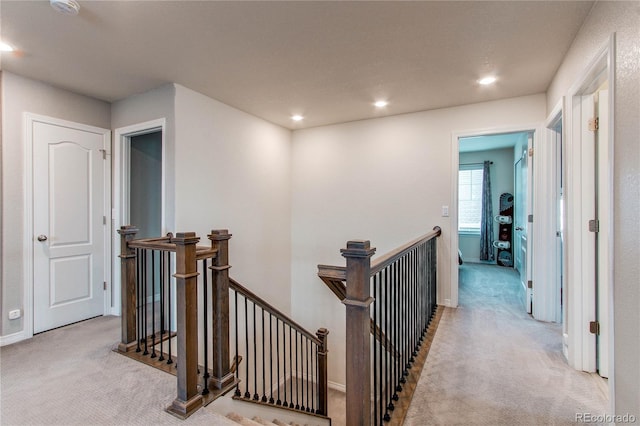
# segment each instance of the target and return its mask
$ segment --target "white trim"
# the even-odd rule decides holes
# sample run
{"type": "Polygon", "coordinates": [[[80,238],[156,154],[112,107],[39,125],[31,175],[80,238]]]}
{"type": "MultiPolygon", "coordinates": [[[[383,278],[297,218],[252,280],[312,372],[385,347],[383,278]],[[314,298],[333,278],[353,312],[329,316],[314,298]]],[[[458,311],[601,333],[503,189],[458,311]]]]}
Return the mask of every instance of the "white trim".
{"type": "Polygon", "coordinates": [[[119,261],[120,237],[117,231],[122,225],[128,225],[128,200],[129,176],[128,163],[131,137],[161,131],[162,137],[162,167],[161,190],[161,224],[162,236],[167,232],[166,213],[166,118],[158,119],[119,128],[114,130],[113,154],[113,185],[114,191],[112,216],[113,230],[113,260],[112,267],[114,272],[113,277],[113,302],[111,306],[111,314],[119,316],[121,312],[120,300],[121,296],[120,284],[121,278],[119,274],[120,266],[119,261]]]}
{"type": "Polygon", "coordinates": [[[459,247],[458,240],[458,175],[457,171],[459,167],[459,139],[467,137],[493,135],[507,133],[534,132],[534,139],[539,137],[540,133],[540,123],[511,126],[503,126],[473,130],[459,131],[452,132],[451,147],[451,179],[450,222],[451,231],[450,240],[450,296],[449,303],[444,305],[457,308],[459,301],[458,257],[457,255],[459,247]]]}
{"type": "Polygon", "coordinates": [[[556,155],[555,132],[550,128],[555,124],[559,123],[562,117],[562,99],[554,108],[545,123],[545,127],[536,142],[534,153],[534,193],[533,210],[534,217],[533,236],[533,261],[530,269],[532,273],[532,280],[534,284],[533,301],[533,317],[541,321],[558,322],[562,319],[557,317],[557,308],[559,304],[559,278],[557,260],[559,255],[556,251],[557,243],[556,232],[558,228],[557,220],[556,191],[557,186],[556,173],[556,155]]]}
{"type": "Polygon", "coordinates": [[[344,384],[339,383],[331,381],[327,381],[327,384],[329,388],[345,393],[346,393],[346,385],[344,384]]]}
{"type": "MultiPolygon", "coordinates": [[[[33,123],[38,122],[103,135],[103,148],[109,156],[110,150],[111,130],[46,116],[25,112],[23,116],[24,141],[23,145],[25,150],[23,179],[24,207],[25,217],[23,231],[23,273],[24,278],[23,285],[24,289],[23,304],[23,339],[33,338],[33,287],[34,283],[33,266],[33,153],[33,123]]],[[[108,236],[110,231],[108,223],[104,228],[105,248],[104,258],[105,280],[109,289],[111,275],[109,270],[111,251],[111,242],[108,236]]],[[[111,181],[106,179],[110,176],[110,167],[106,165],[104,188],[105,193],[104,200],[111,200],[111,181]]],[[[110,203],[105,201],[103,215],[109,218],[110,203]]],[[[109,292],[105,294],[105,304],[103,308],[104,314],[108,314],[107,301],[109,292]]]]}
{"type": "MultiPolygon", "coordinates": [[[[589,333],[587,325],[589,321],[595,319],[595,297],[593,291],[583,277],[583,258],[582,215],[581,209],[582,203],[581,184],[582,168],[581,152],[580,99],[581,95],[594,91],[593,84],[604,73],[608,73],[607,79],[612,85],[614,35],[613,34],[607,44],[601,48],[568,92],[566,114],[567,112],[566,162],[567,238],[567,268],[566,281],[568,290],[567,347],[567,357],[569,365],[578,370],[595,371],[595,337],[589,333]]],[[[613,119],[613,100],[614,87],[609,88],[610,113],[613,119]]],[[[610,319],[612,320],[613,310],[610,299],[610,319]]],[[[610,397],[613,392],[613,386],[610,386],[610,397]]],[[[610,368],[614,357],[610,356],[610,368]]],[[[609,143],[613,144],[612,132],[609,143]]],[[[611,320],[610,331],[614,327],[611,320]]],[[[610,285],[609,294],[613,294],[610,285]]],[[[614,349],[612,341],[610,351],[614,349]]],[[[610,376],[615,376],[611,369],[610,376]]],[[[610,246],[610,257],[612,251],[610,246]]]]}
{"type": "Polygon", "coordinates": [[[11,334],[3,336],[0,336],[0,347],[10,345],[19,342],[33,336],[28,336],[27,338],[25,330],[11,334]]]}

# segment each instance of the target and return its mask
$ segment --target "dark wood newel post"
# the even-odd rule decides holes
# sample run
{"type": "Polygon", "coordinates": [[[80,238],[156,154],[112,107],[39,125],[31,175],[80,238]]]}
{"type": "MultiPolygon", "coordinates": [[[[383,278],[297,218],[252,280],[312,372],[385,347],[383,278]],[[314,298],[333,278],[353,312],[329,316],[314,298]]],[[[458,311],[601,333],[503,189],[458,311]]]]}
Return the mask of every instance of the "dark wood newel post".
{"type": "Polygon", "coordinates": [[[232,236],[227,229],[221,230],[212,230],[208,237],[213,248],[217,250],[217,254],[210,269],[212,270],[212,289],[213,310],[212,314],[213,334],[213,374],[209,382],[210,386],[218,389],[222,389],[235,381],[230,366],[229,319],[229,259],[228,250],[229,240],[232,236]]]}
{"type": "Polygon", "coordinates": [[[118,232],[120,236],[121,282],[121,341],[118,347],[119,352],[126,352],[136,340],[136,259],[135,249],[129,247],[128,243],[133,240],[139,230],[134,226],[121,226],[118,232]]]}
{"type": "Polygon", "coordinates": [[[375,248],[370,248],[370,241],[349,241],[346,248],[341,250],[342,256],[346,258],[346,297],[343,301],[346,307],[346,424],[351,426],[356,425],[371,425],[371,420],[370,328],[370,305],[374,299],[370,296],[370,263],[371,257],[375,252],[375,248]]]}
{"type": "Polygon", "coordinates": [[[185,233],[179,233],[171,240],[176,246],[176,272],[174,276],[176,280],[177,330],[177,396],[167,411],[181,418],[185,418],[202,406],[202,396],[197,389],[198,352],[197,293],[197,281],[196,246],[199,239],[193,231],[185,233]]]}
{"type": "Polygon", "coordinates": [[[321,343],[317,355],[318,359],[317,363],[318,373],[318,407],[316,414],[327,416],[328,412],[328,366],[327,355],[328,351],[327,346],[327,336],[329,332],[326,328],[321,328],[315,333],[321,343]]]}

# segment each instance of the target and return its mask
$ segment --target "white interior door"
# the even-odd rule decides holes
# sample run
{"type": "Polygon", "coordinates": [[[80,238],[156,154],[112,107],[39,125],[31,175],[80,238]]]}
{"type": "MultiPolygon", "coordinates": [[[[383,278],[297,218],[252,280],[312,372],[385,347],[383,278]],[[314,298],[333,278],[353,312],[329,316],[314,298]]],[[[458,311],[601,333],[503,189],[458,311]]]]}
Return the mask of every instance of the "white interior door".
{"type": "Polygon", "coordinates": [[[515,162],[514,169],[514,185],[515,189],[514,204],[514,217],[513,234],[515,267],[519,274],[523,297],[522,302],[525,307],[531,306],[528,296],[527,281],[526,277],[527,275],[527,255],[526,212],[526,178],[527,162],[526,151],[523,151],[521,157],[515,162]]]}
{"type": "Polygon", "coordinates": [[[105,179],[107,163],[102,156],[106,149],[104,134],[57,124],[35,121],[32,128],[33,166],[33,321],[34,334],[40,332],[103,314],[105,292],[103,284],[106,280],[105,261],[105,231],[106,227],[105,206],[105,179]]]}

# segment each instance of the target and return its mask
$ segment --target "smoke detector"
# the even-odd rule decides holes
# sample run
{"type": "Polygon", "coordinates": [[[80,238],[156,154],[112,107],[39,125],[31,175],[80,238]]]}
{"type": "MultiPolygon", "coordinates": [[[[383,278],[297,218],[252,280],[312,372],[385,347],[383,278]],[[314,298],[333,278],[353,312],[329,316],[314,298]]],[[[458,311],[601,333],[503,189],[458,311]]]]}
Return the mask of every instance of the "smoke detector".
{"type": "Polygon", "coordinates": [[[65,15],[69,15],[73,16],[78,15],[80,9],[80,5],[74,0],[50,0],[50,4],[53,9],[60,13],[65,15]]]}

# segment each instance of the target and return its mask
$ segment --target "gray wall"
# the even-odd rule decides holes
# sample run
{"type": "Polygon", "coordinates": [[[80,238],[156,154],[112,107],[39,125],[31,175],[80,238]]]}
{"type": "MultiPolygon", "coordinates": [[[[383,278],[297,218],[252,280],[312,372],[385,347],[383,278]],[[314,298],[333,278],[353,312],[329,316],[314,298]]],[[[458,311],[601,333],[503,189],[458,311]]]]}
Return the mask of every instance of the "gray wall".
{"type": "MultiPolygon", "coordinates": [[[[459,164],[472,163],[481,163],[486,160],[493,161],[490,171],[492,194],[492,207],[494,216],[499,214],[499,199],[501,194],[506,192],[514,194],[513,151],[512,147],[502,149],[460,153],[459,158],[459,164]]],[[[477,235],[467,235],[459,234],[459,248],[462,252],[464,261],[479,261],[480,243],[480,237],[477,235]]],[[[494,240],[498,240],[499,226],[494,220],[494,240]]],[[[497,257],[497,249],[495,252],[497,257]]]]}
{"type": "Polygon", "coordinates": [[[130,223],[138,227],[139,231],[136,237],[141,238],[156,237],[161,236],[162,228],[161,220],[162,216],[162,131],[131,137],[130,164],[130,223]]]}
{"type": "Polygon", "coordinates": [[[23,331],[23,318],[8,321],[6,312],[15,309],[23,309],[24,279],[23,269],[24,239],[23,235],[25,191],[24,184],[24,157],[23,116],[25,112],[48,116],[103,128],[110,128],[110,107],[108,103],[72,93],[40,82],[9,73],[5,71],[2,76],[2,243],[2,311],[0,315],[3,336],[23,331]]]}
{"type": "Polygon", "coordinates": [[[640,224],[638,218],[640,204],[640,2],[634,1],[605,2],[597,2],[573,43],[548,90],[547,105],[548,113],[581,76],[600,49],[607,44],[611,34],[616,32],[614,128],[614,282],[614,366],[613,385],[615,389],[615,414],[631,413],[640,418],[640,224]]]}

